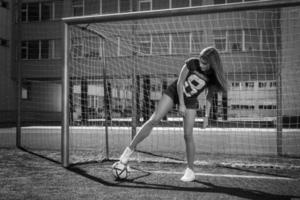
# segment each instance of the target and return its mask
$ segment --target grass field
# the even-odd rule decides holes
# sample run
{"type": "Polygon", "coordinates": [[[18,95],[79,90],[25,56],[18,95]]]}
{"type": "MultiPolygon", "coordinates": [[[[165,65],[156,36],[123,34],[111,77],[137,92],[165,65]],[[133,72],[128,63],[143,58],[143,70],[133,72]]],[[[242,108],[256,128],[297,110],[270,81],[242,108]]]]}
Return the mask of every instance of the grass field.
{"type": "MultiPolygon", "coordinates": [[[[277,155],[277,136],[276,129],[272,128],[208,128],[204,129],[198,128],[194,128],[194,136],[198,152],[235,154],[268,155],[277,155]]],[[[183,132],[182,128],[176,127],[158,127],[153,130],[151,134],[141,145],[143,150],[152,151],[156,150],[170,152],[179,152],[184,150],[183,132]]],[[[41,149],[60,149],[61,139],[61,130],[59,126],[32,126],[32,127],[22,127],[21,141],[22,145],[32,148],[41,149]]],[[[105,127],[89,126],[91,127],[70,127],[70,145],[75,148],[82,149],[105,148],[105,127]]],[[[300,157],[300,129],[283,129],[282,136],[282,150],[284,155],[295,156],[300,157]]],[[[114,152],[116,146],[121,152],[127,144],[131,141],[131,127],[108,127],[108,145],[114,152]]],[[[2,128],[0,131],[0,147],[9,147],[15,145],[15,128],[2,128]]]]}
{"type": "Polygon", "coordinates": [[[300,175],[299,160],[294,160],[294,167],[269,168],[271,167],[253,168],[249,167],[245,168],[237,166],[204,165],[198,164],[195,169],[197,176],[196,181],[189,183],[184,183],[179,180],[186,165],[179,163],[135,162],[130,163],[133,170],[131,170],[128,179],[124,181],[116,181],[111,174],[111,166],[114,161],[109,161],[89,162],[73,165],[68,168],[61,167],[60,163],[45,152],[42,153],[26,151],[13,148],[11,149],[0,149],[0,199],[7,200],[29,199],[32,200],[39,199],[56,200],[72,199],[76,200],[82,199],[86,200],[93,199],[124,199],[129,200],[166,199],[187,199],[234,199],[272,199],[276,200],[281,199],[300,199],[300,175]]]}

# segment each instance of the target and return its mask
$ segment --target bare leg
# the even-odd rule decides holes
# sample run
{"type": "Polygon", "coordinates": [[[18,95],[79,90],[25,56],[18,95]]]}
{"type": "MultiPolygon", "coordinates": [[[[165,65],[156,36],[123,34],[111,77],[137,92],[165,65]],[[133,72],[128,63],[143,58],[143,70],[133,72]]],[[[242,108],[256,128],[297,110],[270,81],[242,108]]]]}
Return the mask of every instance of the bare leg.
{"type": "Polygon", "coordinates": [[[193,135],[193,128],[196,115],[196,110],[192,109],[187,109],[186,112],[184,119],[184,138],[186,146],[186,151],[188,168],[193,169],[194,160],[195,154],[195,147],[193,135]]]}
{"type": "Polygon", "coordinates": [[[163,94],[163,95],[155,111],[147,122],[144,123],[144,124],[135,136],[131,142],[129,148],[132,150],[136,149],[136,146],[148,136],[151,132],[154,126],[158,124],[163,117],[167,114],[167,112],[171,110],[174,104],[172,99],[167,95],[163,94]]]}

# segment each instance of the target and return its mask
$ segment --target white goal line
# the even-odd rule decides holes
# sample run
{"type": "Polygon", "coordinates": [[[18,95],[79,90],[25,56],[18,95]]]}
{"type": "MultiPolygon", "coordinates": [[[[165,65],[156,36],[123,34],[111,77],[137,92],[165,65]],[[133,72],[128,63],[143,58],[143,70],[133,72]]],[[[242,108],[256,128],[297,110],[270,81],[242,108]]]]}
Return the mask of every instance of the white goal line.
{"type": "MultiPolygon", "coordinates": [[[[248,131],[255,132],[276,132],[276,128],[225,128],[227,127],[221,128],[216,127],[210,128],[202,128],[194,127],[195,132],[196,131],[200,131],[211,132],[209,131],[218,132],[225,132],[223,131],[230,132],[250,132],[248,131]]],[[[77,130],[105,130],[105,126],[70,126],[70,129],[77,130]]],[[[33,130],[37,129],[54,130],[60,130],[62,126],[30,126],[26,127],[22,127],[23,130],[28,130],[32,129],[33,130]]],[[[152,130],[167,131],[180,131],[184,129],[181,127],[156,127],[152,130]]],[[[108,129],[111,130],[122,130],[126,131],[127,130],[131,130],[132,127],[118,126],[109,126],[108,129]]],[[[300,134],[300,129],[283,129],[283,132],[299,132],[300,134]]],[[[141,127],[137,127],[138,130],[141,127]]],[[[0,130],[1,132],[1,127],[0,130]]]]}
{"type": "MultiPolygon", "coordinates": [[[[196,176],[209,177],[215,177],[220,178],[218,177],[230,178],[234,178],[253,179],[258,179],[277,180],[283,180],[294,181],[299,179],[286,177],[263,175],[244,175],[230,174],[226,174],[208,173],[204,173],[196,172],[195,174],[196,176]]],[[[158,171],[143,171],[155,174],[162,174],[179,175],[183,175],[183,172],[173,171],[162,171],[156,170],[158,171]]],[[[131,172],[139,171],[137,170],[133,170],[133,169],[129,171],[133,171],[131,172]]]]}

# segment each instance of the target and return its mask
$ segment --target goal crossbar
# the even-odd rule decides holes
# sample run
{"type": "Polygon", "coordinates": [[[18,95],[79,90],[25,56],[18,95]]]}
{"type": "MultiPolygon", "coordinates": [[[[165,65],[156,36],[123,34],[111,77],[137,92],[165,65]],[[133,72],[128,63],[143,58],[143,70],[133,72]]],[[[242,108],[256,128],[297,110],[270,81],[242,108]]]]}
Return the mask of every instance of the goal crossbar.
{"type": "Polygon", "coordinates": [[[300,5],[300,0],[264,0],[260,1],[237,3],[233,3],[227,4],[198,6],[182,8],[162,9],[158,10],[144,11],[138,11],[123,13],[106,14],[100,15],[98,14],[85,16],[67,17],[62,19],[64,23],[71,25],[78,24],[107,22],[114,21],[132,20],[141,19],[153,18],[168,17],[180,16],[184,15],[205,14],[213,13],[230,12],[236,11],[251,10],[271,8],[280,8],[287,7],[296,6],[300,5]]]}

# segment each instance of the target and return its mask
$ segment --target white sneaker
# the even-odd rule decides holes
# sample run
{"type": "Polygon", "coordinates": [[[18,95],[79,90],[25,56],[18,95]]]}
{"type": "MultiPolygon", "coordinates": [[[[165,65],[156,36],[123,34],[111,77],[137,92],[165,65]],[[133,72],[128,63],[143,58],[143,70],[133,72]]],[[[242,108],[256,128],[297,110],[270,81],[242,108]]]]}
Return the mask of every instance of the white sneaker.
{"type": "Polygon", "coordinates": [[[180,180],[184,182],[191,182],[195,180],[195,173],[189,168],[187,168],[184,173],[184,175],[180,180]]]}
{"type": "Polygon", "coordinates": [[[122,154],[119,159],[121,163],[126,164],[128,163],[129,158],[133,152],[133,150],[132,150],[128,147],[126,147],[126,148],[122,154]]]}

